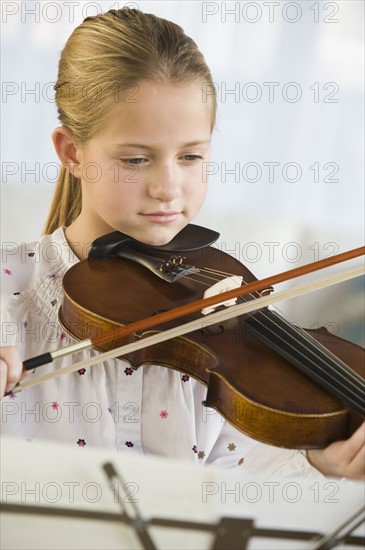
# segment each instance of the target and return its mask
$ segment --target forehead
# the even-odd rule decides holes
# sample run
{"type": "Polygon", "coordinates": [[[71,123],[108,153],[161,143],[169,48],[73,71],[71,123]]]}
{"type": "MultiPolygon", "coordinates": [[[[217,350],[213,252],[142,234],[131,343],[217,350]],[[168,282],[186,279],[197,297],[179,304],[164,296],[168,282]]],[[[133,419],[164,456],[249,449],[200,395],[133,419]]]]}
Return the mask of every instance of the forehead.
{"type": "Polygon", "coordinates": [[[112,139],[119,139],[127,134],[129,139],[144,137],[148,140],[152,140],[158,136],[167,139],[189,138],[191,142],[199,137],[208,139],[211,131],[213,112],[212,102],[204,96],[202,84],[198,81],[180,83],[160,82],[148,80],[139,82],[129,88],[110,108],[96,136],[112,139]]]}

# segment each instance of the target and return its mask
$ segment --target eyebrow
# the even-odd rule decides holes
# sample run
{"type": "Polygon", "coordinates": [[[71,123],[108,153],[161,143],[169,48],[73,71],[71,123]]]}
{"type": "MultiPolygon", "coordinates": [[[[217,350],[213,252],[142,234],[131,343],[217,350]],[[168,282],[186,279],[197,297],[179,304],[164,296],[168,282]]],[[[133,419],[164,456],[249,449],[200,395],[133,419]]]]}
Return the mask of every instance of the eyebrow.
{"type": "MultiPolygon", "coordinates": [[[[116,144],[115,147],[131,147],[143,149],[148,150],[152,150],[155,148],[143,144],[131,143],[126,143],[122,144],[116,144]]],[[[211,140],[198,140],[184,144],[180,147],[189,147],[198,145],[209,144],[211,143],[211,140]]]]}

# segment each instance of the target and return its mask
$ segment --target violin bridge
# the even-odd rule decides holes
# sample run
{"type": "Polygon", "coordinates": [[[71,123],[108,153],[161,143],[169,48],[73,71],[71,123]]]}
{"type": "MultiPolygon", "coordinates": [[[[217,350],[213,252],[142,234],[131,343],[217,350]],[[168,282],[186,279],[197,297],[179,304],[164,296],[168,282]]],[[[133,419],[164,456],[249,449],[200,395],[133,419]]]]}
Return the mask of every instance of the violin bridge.
{"type": "MultiPolygon", "coordinates": [[[[213,285],[208,289],[204,292],[204,298],[206,298],[217,295],[232,289],[239,288],[242,284],[243,277],[235,275],[226,278],[213,285]]],[[[200,311],[204,316],[214,311],[217,307],[222,306],[229,307],[236,304],[238,298],[232,298],[234,299],[224,301],[209,307],[204,308],[200,311]]]]}

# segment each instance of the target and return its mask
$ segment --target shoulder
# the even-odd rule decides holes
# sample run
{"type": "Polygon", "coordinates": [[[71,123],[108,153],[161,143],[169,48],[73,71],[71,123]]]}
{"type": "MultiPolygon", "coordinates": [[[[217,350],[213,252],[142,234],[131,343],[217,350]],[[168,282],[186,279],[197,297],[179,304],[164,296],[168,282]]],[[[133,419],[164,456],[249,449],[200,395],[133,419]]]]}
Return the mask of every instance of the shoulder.
{"type": "Polygon", "coordinates": [[[4,243],[1,249],[0,263],[1,265],[1,293],[3,297],[24,291],[28,288],[38,279],[51,270],[60,270],[65,271],[75,260],[67,242],[62,228],[58,228],[54,233],[42,236],[38,241],[17,243],[13,242],[4,243]]]}

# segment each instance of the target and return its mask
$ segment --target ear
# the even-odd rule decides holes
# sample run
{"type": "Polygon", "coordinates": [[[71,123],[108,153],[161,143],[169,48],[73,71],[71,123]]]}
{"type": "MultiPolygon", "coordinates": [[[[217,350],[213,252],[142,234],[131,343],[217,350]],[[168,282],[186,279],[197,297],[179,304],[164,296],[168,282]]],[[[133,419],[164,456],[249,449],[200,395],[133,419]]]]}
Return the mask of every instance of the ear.
{"type": "Polygon", "coordinates": [[[79,149],[76,145],[73,137],[70,131],[66,128],[62,126],[55,129],[52,134],[52,138],[55,150],[61,162],[75,177],[80,178],[81,174],[79,155],[79,149]]]}

